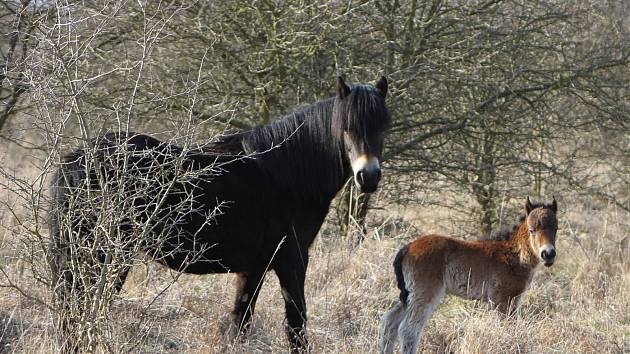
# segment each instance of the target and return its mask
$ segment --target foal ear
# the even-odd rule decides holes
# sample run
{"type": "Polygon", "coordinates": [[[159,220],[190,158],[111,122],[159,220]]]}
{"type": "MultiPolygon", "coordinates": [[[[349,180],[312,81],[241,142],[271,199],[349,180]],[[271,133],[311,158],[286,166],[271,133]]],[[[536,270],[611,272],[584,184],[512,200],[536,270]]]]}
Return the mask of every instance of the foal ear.
{"type": "Polygon", "coordinates": [[[375,87],[378,89],[384,99],[386,97],[388,89],[388,82],[385,76],[382,76],[376,84],[375,87]]]}
{"type": "Polygon", "coordinates": [[[345,98],[350,92],[350,88],[346,85],[342,77],[338,75],[337,80],[336,90],[337,96],[340,100],[341,99],[345,98]]]}
{"type": "Polygon", "coordinates": [[[555,212],[553,213],[557,212],[557,202],[554,195],[553,197],[552,195],[553,201],[552,199],[551,209],[555,212]]]}
{"type": "Polygon", "coordinates": [[[529,195],[526,200],[525,208],[526,212],[526,215],[530,215],[528,214],[533,210],[533,206],[530,200],[529,195]]]}

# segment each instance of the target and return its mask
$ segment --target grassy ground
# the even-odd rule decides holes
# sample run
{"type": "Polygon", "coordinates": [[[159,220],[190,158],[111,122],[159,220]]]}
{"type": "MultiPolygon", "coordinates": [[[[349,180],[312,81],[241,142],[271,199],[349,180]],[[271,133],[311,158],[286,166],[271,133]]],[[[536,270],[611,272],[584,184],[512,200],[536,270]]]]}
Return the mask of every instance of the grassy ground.
{"type": "MultiPolygon", "coordinates": [[[[561,212],[557,263],[549,269],[544,269],[537,275],[516,319],[505,319],[482,304],[448,297],[431,319],[422,338],[420,349],[426,353],[630,353],[630,259],[628,214],[612,208],[596,209],[580,206],[561,212]]],[[[113,315],[117,326],[113,327],[111,347],[114,351],[185,353],[212,352],[286,352],[283,305],[277,280],[272,273],[268,275],[258,302],[252,330],[246,338],[233,342],[220,331],[233,300],[233,275],[184,276],[162,293],[174,274],[158,265],[136,267],[114,307],[113,315]],[[157,300],[145,309],[157,295],[157,300]]],[[[425,210],[419,207],[405,214],[406,225],[376,229],[376,235],[355,249],[351,241],[336,238],[331,230],[325,230],[312,246],[306,291],[309,311],[308,334],[315,353],[361,353],[376,352],[380,317],[396,301],[398,294],[394,281],[391,263],[399,246],[416,236],[417,231],[457,233],[447,221],[448,211],[425,210]]],[[[51,352],[56,348],[51,338],[52,322],[50,314],[41,304],[13,290],[0,288],[0,352],[51,352]]],[[[26,271],[20,276],[20,264],[4,260],[5,267],[28,293],[45,298],[44,290],[33,282],[26,271]]],[[[373,215],[386,219],[386,215],[373,215]]]]}

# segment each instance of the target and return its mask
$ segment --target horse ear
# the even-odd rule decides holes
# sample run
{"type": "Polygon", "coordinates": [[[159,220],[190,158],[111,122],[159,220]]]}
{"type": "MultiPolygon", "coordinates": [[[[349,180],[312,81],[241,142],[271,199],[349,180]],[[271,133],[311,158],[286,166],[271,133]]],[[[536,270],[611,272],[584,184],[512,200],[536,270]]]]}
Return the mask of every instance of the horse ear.
{"type": "Polygon", "coordinates": [[[526,200],[525,208],[526,212],[526,215],[530,215],[528,214],[533,210],[533,206],[530,200],[529,195],[526,200]]]}
{"type": "Polygon", "coordinates": [[[382,76],[376,84],[375,87],[378,89],[384,99],[386,97],[388,89],[388,82],[385,76],[382,76]]]}
{"type": "Polygon", "coordinates": [[[553,197],[552,195],[553,201],[552,199],[551,209],[555,212],[553,213],[557,212],[557,202],[554,195],[553,197]]]}
{"type": "Polygon", "coordinates": [[[338,75],[337,80],[336,92],[338,98],[341,99],[345,98],[350,92],[350,88],[346,85],[342,77],[338,75]]]}

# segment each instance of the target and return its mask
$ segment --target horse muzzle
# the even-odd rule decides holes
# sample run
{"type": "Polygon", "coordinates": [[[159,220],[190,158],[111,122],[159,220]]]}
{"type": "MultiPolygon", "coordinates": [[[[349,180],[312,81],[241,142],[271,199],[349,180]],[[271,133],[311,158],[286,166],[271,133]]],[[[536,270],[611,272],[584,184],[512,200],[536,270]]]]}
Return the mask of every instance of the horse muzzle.
{"type": "Polygon", "coordinates": [[[371,193],[375,192],[377,188],[381,178],[381,173],[380,169],[375,170],[371,171],[363,169],[359,171],[355,176],[355,182],[359,188],[361,193],[371,193]]]}
{"type": "Polygon", "coordinates": [[[353,162],[352,166],[354,173],[354,179],[356,184],[359,188],[361,193],[372,193],[376,191],[381,178],[380,164],[378,158],[372,156],[362,155],[353,162]]]}

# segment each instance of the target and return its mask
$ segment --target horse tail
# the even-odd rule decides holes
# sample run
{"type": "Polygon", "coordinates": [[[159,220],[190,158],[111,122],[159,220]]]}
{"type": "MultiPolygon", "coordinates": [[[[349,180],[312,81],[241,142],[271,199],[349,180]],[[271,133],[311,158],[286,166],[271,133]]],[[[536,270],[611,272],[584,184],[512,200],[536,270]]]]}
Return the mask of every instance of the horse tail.
{"type": "Polygon", "coordinates": [[[86,175],[84,161],[84,154],[81,149],[67,154],[63,157],[60,165],[54,173],[49,186],[50,202],[48,214],[48,220],[50,244],[48,257],[49,265],[57,287],[63,280],[70,281],[69,266],[71,252],[69,248],[70,236],[66,230],[69,228],[61,225],[62,223],[73,222],[65,219],[73,217],[68,215],[70,209],[71,197],[73,190],[86,180],[86,175]]]}
{"type": "Polygon", "coordinates": [[[74,278],[73,269],[73,262],[76,261],[73,251],[76,247],[71,229],[76,229],[78,221],[72,210],[75,202],[77,192],[86,182],[87,177],[84,151],[76,150],[63,156],[59,165],[54,172],[49,187],[50,202],[47,218],[49,230],[49,243],[46,256],[50,270],[54,311],[54,320],[60,331],[59,344],[63,352],[77,352],[79,343],[76,341],[74,329],[76,325],[71,314],[77,309],[79,302],[72,299],[82,292],[81,283],[74,278]]]}
{"type": "Polygon", "coordinates": [[[400,293],[399,297],[402,304],[405,305],[407,304],[407,300],[409,295],[409,291],[407,290],[402,267],[402,263],[408,252],[408,244],[400,249],[395,257],[393,264],[397,282],[397,285],[401,292],[400,293]]]}

